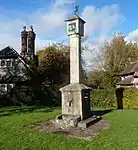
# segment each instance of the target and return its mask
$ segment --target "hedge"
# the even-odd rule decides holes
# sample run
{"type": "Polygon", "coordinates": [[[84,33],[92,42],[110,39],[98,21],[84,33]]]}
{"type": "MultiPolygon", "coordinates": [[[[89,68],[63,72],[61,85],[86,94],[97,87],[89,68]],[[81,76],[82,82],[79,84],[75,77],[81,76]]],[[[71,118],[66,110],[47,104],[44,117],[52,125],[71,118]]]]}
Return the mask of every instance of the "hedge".
{"type": "Polygon", "coordinates": [[[124,108],[129,109],[138,109],[138,89],[125,89],[124,91],[124,95],[123,102],[124,108]]]}
{"type": "MultiPolygon", "coordinates": [[[[115,89],[113,88],[109,89],[103,89],[97,90],[99,89],[93,90],[92,89],[91,96],[91,105],[92,107],[105,108],[113,107],[117,108],[117,104],[116,100],[115,89]]],[[[124,89],[124,93],[123,104],[124,109],[138,109],[138,89],[124,89]]]]}
{"type": "Polygon", "coordinates": [[[95,89],[97,90],[92,90],[91,95],[91,103],[92,107],[104,108],[109,107],[115,107],[116,101],[114,90],[113,88],[109,89],[105,89],[107,90],[103,89],[99,89],[101,90],[95,89]]]}

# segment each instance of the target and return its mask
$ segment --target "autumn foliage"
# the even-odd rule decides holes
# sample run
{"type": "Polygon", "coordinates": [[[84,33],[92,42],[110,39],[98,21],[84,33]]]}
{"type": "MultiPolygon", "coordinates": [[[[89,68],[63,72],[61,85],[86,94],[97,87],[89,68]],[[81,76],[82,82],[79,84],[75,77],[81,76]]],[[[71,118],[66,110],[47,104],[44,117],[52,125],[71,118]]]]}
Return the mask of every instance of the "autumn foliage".
{"type": "Polygon", "coordinates": [[[37,52],[39,61],[39,66],[41,71],[44,72],[45,72],[45,76],[47,79],[47,80],[51,85],[56,84],[65,84],[69,83],[69,48],[61,44],[57,45],[58,44],[52,44],[54,45],[44,48],[44,49],[37,52]]]}

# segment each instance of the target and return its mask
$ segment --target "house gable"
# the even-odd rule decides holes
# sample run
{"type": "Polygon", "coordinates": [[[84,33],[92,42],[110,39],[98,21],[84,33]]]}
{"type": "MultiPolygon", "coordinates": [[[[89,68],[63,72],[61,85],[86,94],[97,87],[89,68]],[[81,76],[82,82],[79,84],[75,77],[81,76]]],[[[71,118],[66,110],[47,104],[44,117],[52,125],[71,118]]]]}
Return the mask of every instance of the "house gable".
{"type": "Polygon", "coordinates": [[[9,58],[17,58],[19,55],[16,50],[15,51],[12,47],[8,46],[4,48],[5,49],[0,50],[0,59],[9,58]]]}
{"type": "Polygon", "coordinates": [[[24,76],[25,76],[27,70],[27,66],[28,66],[25,61],[25,59],[20,56],[17,51],[12,48],[12,47],[9,46],[5,48],[0,51],[0,83],[15,82],[18,80],[16,79],[20,79],[24,76]]]}

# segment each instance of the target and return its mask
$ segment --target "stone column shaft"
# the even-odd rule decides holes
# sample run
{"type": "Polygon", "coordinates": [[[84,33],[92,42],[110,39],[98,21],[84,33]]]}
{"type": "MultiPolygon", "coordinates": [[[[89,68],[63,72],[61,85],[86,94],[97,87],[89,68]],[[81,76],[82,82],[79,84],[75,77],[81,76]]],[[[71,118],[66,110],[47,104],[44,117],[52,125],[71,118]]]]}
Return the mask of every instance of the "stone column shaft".
{"type": "Polygon", "coordinates": [[[81,51],[80,53],[81,49],[81,37],[79,35],[75,34],[73,35],[71,35],[70,38],[70,83],[80,83],[80,69],[81,69],[80,65],[81,61],[80,63],[81,57],[81,51]]]}

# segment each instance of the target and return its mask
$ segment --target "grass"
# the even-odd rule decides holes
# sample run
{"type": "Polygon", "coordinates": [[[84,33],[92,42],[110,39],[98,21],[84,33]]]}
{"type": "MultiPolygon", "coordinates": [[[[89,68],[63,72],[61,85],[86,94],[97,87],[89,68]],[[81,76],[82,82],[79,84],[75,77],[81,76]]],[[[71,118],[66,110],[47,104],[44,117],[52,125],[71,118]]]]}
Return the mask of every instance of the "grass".
{"type": "Polygon", "coordinates": [[[39,108],[35,107],[25,107],[21,108],[17,107],[9,107],[5,108],[0,108],[0,150],[134,150],[138,149],[138,110],[125,110],[121,111],[117,110],[107,111],[100,110],[96,112],[103,115],[103,119],[106,119],[110,121],[110,128],[103,131],[91,141],[81,140],[69,137],[42,133],[34,130],[30,129],[27,125],[36,123],[47,120],[54,117],[60,113],[60,109],[40,107],[39,108]]]}

